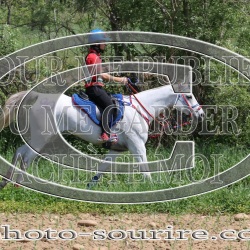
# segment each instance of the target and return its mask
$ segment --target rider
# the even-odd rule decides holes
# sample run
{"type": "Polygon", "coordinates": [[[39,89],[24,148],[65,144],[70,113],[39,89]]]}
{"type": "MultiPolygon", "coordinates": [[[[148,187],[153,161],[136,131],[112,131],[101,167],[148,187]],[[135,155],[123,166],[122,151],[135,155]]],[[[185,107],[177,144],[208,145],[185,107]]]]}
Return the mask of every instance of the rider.
{"type": "Polygon", "coordinates": [[[89,39],[89,43],[91,43],[88,54],[85,59],[87,65],[91,65],[88,67],[91,77],[86,80],[85,89],[86,87],[86,93],[91,101],[95,103],[102,111],[102,117],[101,121],[102,131],[100,138],[101,141],[105,142],[109,141],[114,143],[117,142],[117,135],[111,133],[109,125],[109,121],[112,119],[113,109],[112,107],[113,105],[111,98],[105,90],[104,87],[104,81],[120,83],[127,84],[129,80],[125,77],[116,77],[111,75],[107,73],[103,73],[102,66],[101,52],[102,54],[106,46],[105,42],[111,41],[101,29],[95,29],[90,32],[89,39]]]}

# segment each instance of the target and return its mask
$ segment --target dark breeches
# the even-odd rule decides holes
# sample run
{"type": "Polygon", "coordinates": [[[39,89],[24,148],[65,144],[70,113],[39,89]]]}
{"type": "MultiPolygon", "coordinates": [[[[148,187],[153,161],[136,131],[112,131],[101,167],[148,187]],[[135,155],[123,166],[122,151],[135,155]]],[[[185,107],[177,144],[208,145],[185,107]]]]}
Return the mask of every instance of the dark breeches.
{"type": "Polygon", "coordinates": [[[109,121],[111,121],[114,111],[114,106],[110,96],[108,94],[103,88],[104,87],[97,86],[94,86],[86,88],[86,93],[89,97],[90,100],[95,103],[100,110],[102,114],[102,130],[110,134],[109,121]]]}

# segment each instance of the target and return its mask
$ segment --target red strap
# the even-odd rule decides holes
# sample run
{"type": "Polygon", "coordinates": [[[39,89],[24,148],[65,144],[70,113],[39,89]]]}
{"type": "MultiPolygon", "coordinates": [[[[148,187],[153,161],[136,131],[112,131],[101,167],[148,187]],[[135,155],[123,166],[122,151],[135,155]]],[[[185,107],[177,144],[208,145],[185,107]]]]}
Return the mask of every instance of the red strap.
{"type": "MultiPolygon", "coordinates": [[[[131,89],[133,93],[132,94],[135,99],[138,103],[149,116],[154,120],[161,125],[162,125],[161,121],[160,121],[151,114],[140,101],[135,95],[135,93],[139,93],[131,86],[132,85],[128,83],[129,88],[131,89]]],[[[132,107],[136,109],[139,114],[145,119],[148,124],[149,124],[149,119],[143,114],[132,104],[132,99],[130,95],[130,98],[132,107]]]]}
{"type": "Polygon", "coordinates": [[[132,107],[144,118],[148,125],[149,125],[149,120],[141,111],[137,109],[135,105],[132,103],[132,98],[130,94],[130,102],[132,107]]]}

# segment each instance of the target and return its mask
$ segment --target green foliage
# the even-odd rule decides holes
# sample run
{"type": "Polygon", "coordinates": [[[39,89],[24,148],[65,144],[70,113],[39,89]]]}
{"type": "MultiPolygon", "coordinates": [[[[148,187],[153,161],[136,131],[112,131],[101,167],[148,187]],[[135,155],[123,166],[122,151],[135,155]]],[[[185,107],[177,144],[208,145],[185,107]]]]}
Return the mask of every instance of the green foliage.
{"type": "MultiPolygon", "coordinates": [[[[228,114],[229,117],[232,117],[232,111],[235,106],[235,112],[234,112],[236,116],[235,123],[238,127],[239,133],[235,132],[236,133],[230,132],[234,135],[229,138],[227,143],[235,143],[235,145],[239,145],[239,144],[243,145],[250,146],[249,141],[250,143],[250,114],[249,112],[250,108],[249,97],[250,91],[249,87],[245,86],[241,86],[233,85],[234,86],[223,87],[219,89],[218,93],[215,98],[216,98],[215,102],[220,105],[224,105],[230,107],[230,112],[228,114]]],[[[232,127],[231,130],[232,132],[232,127]]]]}
{"type": "MultiPolygon", "coordinates": [[[[144,0],[124,1],[111,0],[107,1],[66,1],[55,0],[51,1],[37,0],[22,0],[20,1],[8,1],[0,7],[0,23],[10,23],[2,26],[0,33],[0,55],[5,55],[12,52],[16,49],[45,40],[62,36],[86,32],[93,28],[99,27],[105,30],[135,30],[161,32],[187,36],[218,44],[227,48],[247,55],[249,48],[249,34],[248,30],[250,21],[249,17],[250,9],[249,4],[244,0],[236,2],[232,0],[226,1],[201,0],[179,1],[148,1],[144,0]]],[[[227,105],[231,103],[236,106],[239,112],[238,123],[242,130],[240,135],[228,137],[227,142],[233,142],[237,144],[246,144],[249,139],[249,118],[247,101],[249,94],[247,87],[238,87],[236,83],[231,89],[226,81],[227,86],[220,88],[213,86],[212,82],[207,82],[207,86],[200,85],[195,86],[193,90],[197,97],[199,102],[203,104],[210,104],[227,105]],[[221,103],[221,100],[227,100],[227,102],[221,103]]],[[[130,44],[113,44],[108,47],[109,55],[123,55],[126,59],[131,60],[140,55],[153,56],[165,56],[167,60],[174,56],[191,55],[188,52],[172,48],[166,48],[152,45],[130,44]]],[[[6,96],[16,92],[33,86],[38,81],[34,81],[35,75],[39,74],[41,80],[53,74],[46,62],[41,60],[38,71],[34,63],[28,64],[26,77],[29,85],[24,86],[21,80],[22,76],[16,76],[12,84],[0,89],[0,94],[3,103],[6,96]]],[[[75,56],[84,56],[85,51],[78,49],[71,49],[66,51],[54,53],[55,56],[60,56],[62,63],[62,70],[77,66],[75,56]]],[[[224,75],[224,66],[212,63],[211,72],[211,80],[224,75]]],[[[127,94],[126,89],[115,86],[107,86],[108,92],[119,92],[127,94]]],[[[156,86],[156,81],[151,79],[143,78],[145,84],[150,88],[156,86]]],[[[207,77],[204,68],[200,64],[200,69],[203,78],[207,77]]],[[[217,122],[221,122],[221,116],[217,115],[217,122]]],[[[220,142],[220,136],[215,140],[220,142]]],[[[169,142],[169,137],[164,139],[169,142]]]]}
{"type": "Polygon", "coordinates": [[[15,42],[15,36],[13,31],[9,25],[3,25],[0,29],[0,56],[3,56],[15,51],[16,47],[15,42]]]}
{"type": "MultiPolygon", "coordinates": [[[[3,1],[7,4],[0,3],[0,56],[6,55],[18,49],[46,40],[75,34],[88,32],[92,29],[98,27],[108,31],[127,30],[167,33],[199,39],[216,44],[247,56],[249,52],[250,40],[249,30],[250,22],[250,6],[248,0],[229,0],[225,1],[205,0],[181,0],[169,1],[159,0],[155,1],[139,0],[128,1],[122,0],[97,1],[77,0],[55,0],[51,1],[37,0],[22,0],[18,1],[3,1]]],[[[81,203],[70,201],[63,201],[57,198],[50,197],[24,189],[14,189],[11,185],[0,193],[0,199],[6,202],[0,203],[0,209],[4,212],[40,212],[45,211],[65,213],[72,212],[92,212],[96,211],[104,213],[131,212],[163,212],[178,213],[185,212],[214,213],[218,211],[222,213],[249,212],[249,177],[239,183],[213,193],[178,201],[155,204],[131,206],[116,206],[81,203]]],[[[236,74],[232,73],[232,79],[226,79],[224,66],[217,63],[211,63],[211,78],[204,86],[200,83],[192,89],[200,103],[206,105],[232,106],[236,107],[238,113],[236,121],[240,133],[236,133],[229,122],[228,126],[230,135],[222,136],[220,132],[212,136],[201,136],[197,133],[181,139],[194,139],[203,154],[208,155],[220,151],[232,156],[223,162],[228,167],[245,157],[250,144],[250,121],[249,82],[242,86],[236,74]],[[213,83],[222,76],[222,84],[213,83]]],[[[171,62],[171,57],[176,56],[196,55],[179,49],[141,44],[113,44],[108,46],[108,55],[122,55],[128,60],[134,60],[136,56],[166,56],[166,62],[171,62]]],[[[39,72],[39,81],[50,76],[53,72],[45,61],[40,64],[37,72],[35,62],[27,65],[27,75],[28,85],[23,85],[22,76],[17,74],[11,84],[0,88],[1,106],[8,96],[19,91],[32,87],[37,83],[34,79],[39,72]]],[[[166,155],[170,154],[169,150],[180,136],[165,136],[160,140],[150,140],[147,146],[149,159],[153,161],[155,150],[166,155]]],[[[22,143],[20,138],[10,133],[10,129],[7,128],[0,133],[0,152],[6,152],[6,157],[10,160],[14,149],[22,143]]],[[[85,56],[86,49],[78,48],[52,54],[62,59],[62,70],[68,69],[78,66],[74,56],[85,56]]],[[[107,184],[111,178],[108,174],[105,178],[106,184],[101,185],[96,189],[114,191],[143,191],[153,188],[147,184],[128,187],[124,185],[113,186],[107,184]]],[[[88,153],[95,152],[99,154],[105,153],[104,149],[95,147],[72,136],[65,135],[66,140],[79,150],[88,153]]],[[[224,118],[222,112],[217,112],[214,117],[213,123],[207,127],[211,130],[218,126],[222,128],[222,122],[224,118]]],[[[151,76],[143,77],[145,89],[155,87],[159,84],[155,78],[151,76]]],[[[111,85],[106,89],[110,92],[119,92],[129,94],[125,88],[111,85]]],[[[41,174],[48,178],[51,169],[45,163],[41,168],[41,174]]],[[[83,88],[80,84],[66,91],[68,95],[83,88]]],[[[199,67],[204,81],[206,77],[205,67],[202,63],[199,67]]],[[[201,167],[198,163],[199,168],[194,173],[198,179],[201,174],[201,167]]],[[[127,176],[117,178],[124,184],[127,176]]],[[[155,185],[153,189],[161,189],[164,185],[155,185]]],[[[234,111],[229,109],[227,115],[232,116],[234,111]]]]}

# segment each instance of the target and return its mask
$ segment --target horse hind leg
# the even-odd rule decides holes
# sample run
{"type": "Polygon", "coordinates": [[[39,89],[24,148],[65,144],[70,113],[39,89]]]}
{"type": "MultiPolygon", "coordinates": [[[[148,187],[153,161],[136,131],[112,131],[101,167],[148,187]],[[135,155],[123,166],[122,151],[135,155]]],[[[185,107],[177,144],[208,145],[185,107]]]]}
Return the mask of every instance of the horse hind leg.
{"type": "MultiPolygon", "coordinates": [[[[4,177],[2,177],[2,181],[0,183],[0,189],[4,188],[10,181],[11,183],[14,173],[15,169],[16,168],[10,167],[7,172],[6,176],[4,177]]],[[[24,146],[19,147],[16,151],[12,159],[12,165],[15,167],[17,166],[19,157],[24,155],[24,149],[26,145],[22,145],[24,146]]]]}
{"type": "Polygon", "coordinates": [[[16,175],[16,186],[19,186],[19,184],[23,184],[24,179],[23,174],[24,171],[25,173],[27,169],[30,165],[34,159],[37,155],[37,153],[36,153],[28,147],[27,147],[28,149],[24,154],[22,158],[20,158],[20,168],[23,172],[19,171],[20,170],[17,170],[16,175]]]}
{"type": "Polygon", "coordinates": [[[17,166],[20,162],[20,167],[24,172],[27,169],[31,162],[31,158],[34,158],[35,154],[36,155],[27,145],[23,145],[17,149],[12,159],[12,165],[15,167],[10,167],[7,172],[6,176],[2,178],[2,180],[0,183],[0,189],[4,188],[9,182],[13,181],[13,177],[15,173],[17,176],[16,183],[21,183],[22,174],[18,169],[16,173],[15,172],[17,166]]]}

